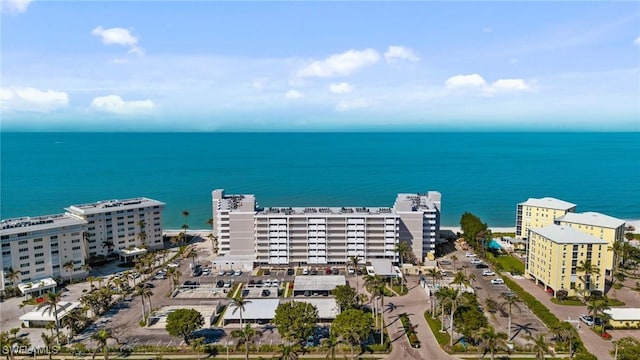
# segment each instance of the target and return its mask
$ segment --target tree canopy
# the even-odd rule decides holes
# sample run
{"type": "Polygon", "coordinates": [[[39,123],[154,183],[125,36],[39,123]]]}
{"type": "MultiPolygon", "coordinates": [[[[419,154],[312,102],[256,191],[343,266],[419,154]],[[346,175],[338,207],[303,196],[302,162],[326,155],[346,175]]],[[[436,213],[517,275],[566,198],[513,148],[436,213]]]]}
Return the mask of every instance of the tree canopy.
{"type": "MultiPolygon", "coordinates": [[[[640,340],[636,339],[632,337],[623,337],[616,342],[617,348],[618,349],[617,356],[617,360],[631,360],[638,359],[638,354],[640,354],[640,340]]],[[[615,349],[611,351],[611,355],[615,355],[615,349]]]]}
{"type": "Polygon", "coordinates": [[[331,328],[333,333],[353,345],[355,345],[365,340],[370,336],[373,326],[373,320],[370,314],[368,314],[361,310],[355,309],[350,309],[345,311],[344,311],[336,317],[332,323],[332,327],[331,328]]]}
{"type": "Polygon", "coordinates": [[[462,216],[460,222],[461,228],[463,232],[463,236],[467,243],[472,246],[477,247],[478,243],[478,236],[483,237],[486,232],[487,232],[488,226],[486,223],[482,223],[481,219],[473,214],[466,211],[462,216]]]}
{"type": "Polygon", "coordinates": [[[348,285],[341,285],[336,287],[332,292],[340,309],[341,312],[357,307],[357,293],[354,288],[347,284],[348,285]]]}
{"type": "Polygon", "coordinates": [[[202,327],[204,323],[203,316],[196,309],[178,309],[168,315],[167,320],[166,329],[169,334],[176,337],[182,337],[187,344],[190,344],[189,340],[194,332],[202,327]]]}
{"type": "Polygon", "coordinates": [[[316,324],[318,321],[318,311],[316,307],[309,303],[303,302],[287,302],[279,305],[276,310],[274,322],[282,338],[295,343],[303,343],[308,337],[313,335],[316,324]]]}

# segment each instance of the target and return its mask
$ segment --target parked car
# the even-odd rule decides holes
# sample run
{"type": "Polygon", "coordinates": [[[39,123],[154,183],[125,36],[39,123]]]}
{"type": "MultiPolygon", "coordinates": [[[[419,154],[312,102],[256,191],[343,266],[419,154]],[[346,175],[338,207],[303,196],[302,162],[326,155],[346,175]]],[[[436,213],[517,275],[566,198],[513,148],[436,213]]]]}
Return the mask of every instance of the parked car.
{"type": "Polygon", "coordinates": [[[174,263],[170,263],[166,266],[173,268],[177,268],[179,265],[180,264],[174,263]]]}
{"type": "Polygon", "coordinates": [[[270,269],[264,269],[263,271],[263,275],[268,275],[266,276],[270,275],[270,269]]]}
{"type": "Polygon", "coordinates": [[[347,269],[348,273],[351,274],[355,274],[355,269],[351,266],[350,265],[347,269]]]}
{"type": "Polygon", "coordinates": [[[238,270],[237,269],[234,273],[235,276],[238,276],[242,275],[242,271],[238,270]]]}
{"type": "Polygon", "coordinates": [[[492,285],[499,285],[504,284],[504,280],[500,278],[494,278],[496,279],[492,279],[491,282],[492,285]]]}
{"type": "Polygon", "coordinates": [[[489,270],[485,270],[482,272],[482,276],[495,276],[495,273],[493,271],[489,270]]]}
{"type": "Polygon", "coordinates": [[[267,279],[266,281],[265,279],[264,286],[267,287],[271,287],[272,283],[272,280],[271,279],[267,279]]]}
{"type": "Polygon", "coordinates": [[[334,275],[338,275],[339,273],[339,269],[337,268],[332,268],[332,274],[334,275]]]}
{"type": "Polygon", "coordinates": [[[479,264],[478,265],[477,263],[476,268],[481,269],[486,269],[490,267],[486,264],[482,263],[479,264]]]}
{"type": "Polygon", "coordinates": [[[317,275],[318,273],[317,269],[312,269],[310,272],[311,275],[317,275]]]}
{"type": "Polygon", "coordinates": [[[295,273],[294,269],[292,268],[288,268],[287,271],[287,275],[290,276],[294,275],[295,273]]]}
{"type": "Polygon", "coordinates": [[[482,260],[475,258],[471,258],[473,259],[469,262],[474,265],[481,264],[482,264],[482,260]]]}
{"type": "Polygon", "coordinates": [[[302,273],[303,275],[307,275],[309,274],[309,270],[306,268],[304,268],[302,273]]]}
{"type": "Polygon", "coordinates": [[[466,252],[465,255],[465,257],[476,257],[476,254],[470,252],[466,252]]]}
{"type": "Polygon", "coordinates": [[[203,272],[201,268],[199,267],[197,267],[193,269],[193,276],[198,277],[196,276],[201,276],[203,272]]]}
{"type": "Polygon", "coordinates": [[[265,297],[267,297],[271,295],[271,294],[270,290],[264,289],[262,292],[262,296],[265,297]]]}
{"type": "Polygon", "coordinates": [[[328,275],[332,274],[332,269],[330,267],[326,267],[328,268],[325,268],[325,275],[328,275]]]}
{"type": "Polygon", "coordinates": [[[224,281],[222,280],[218,280],[216,283],[216,287],[218,288],[222,288],[224,285],[224,281]]]}
{"type": "Polygon", "coordinates": [[[277,279],[273,279],[271,283],[271,286],[274,287],[278,287],[279,285],[279,281],[277,279]]]}
{"type": "Polygon", "coordinates": [[[224,270],[219,270],[218,273],[219,276],[224,276],[226,273],[226,271],[224,270]]]}
{"type": "Polygon", "coordinates": [[[593,317],[584,314],[580,314],[578,318],[588,326],[593,326],[594,324],[594,322],[593,317]]]}
{"type": "Polygon", "coordinates": [[[204,276],[208,276],[211,275],[211,270],[207,268],[206,267],[203,271],[202,275],[204,276]]]}

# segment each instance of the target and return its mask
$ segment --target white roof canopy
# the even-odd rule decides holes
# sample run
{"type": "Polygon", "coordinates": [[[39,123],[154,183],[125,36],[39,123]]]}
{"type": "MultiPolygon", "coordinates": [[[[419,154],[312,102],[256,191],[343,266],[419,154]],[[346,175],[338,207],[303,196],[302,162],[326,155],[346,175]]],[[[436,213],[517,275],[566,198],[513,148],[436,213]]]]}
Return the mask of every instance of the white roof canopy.
{"type": "Polygon", "coordinates": [[[36,280],[19,284],[18,285],[19,290],[25,295],[31,293],[43,290],[51,289],[56,287],[57,283],[51,278],[43,278],[45,279],[36,280]]]}

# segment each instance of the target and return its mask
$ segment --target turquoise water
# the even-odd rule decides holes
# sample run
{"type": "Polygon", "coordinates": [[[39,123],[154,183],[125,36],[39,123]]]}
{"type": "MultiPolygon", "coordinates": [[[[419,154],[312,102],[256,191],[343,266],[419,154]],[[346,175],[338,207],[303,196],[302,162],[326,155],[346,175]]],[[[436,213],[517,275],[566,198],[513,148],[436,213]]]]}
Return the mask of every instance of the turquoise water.
{"type": "Polygon", "coordinates": [[[502,247],[495,239],[491,239],[491,240],[487,246],[487,248],[492,249],[502,249],[502,247]]]}
{"type": "Polygon", "coordinates": [[[254,193],[262,206],[391,206],[398,192],[420,192],[438,189],[442,194],[442,225],[457,225],[464,210],[475,213],[491,226],[514,226],[516,204],[530,197],[553,196],[578,204],[578,211],[598,211],[622,218],[640,218],[639,178],[640,174],[640,133],[1,133],[1,217],[32,216],[61,212],[70,204],[139,196],[146,196],[168,203],[163,222],[167,228],[178,228],[185,222],[180,213],[185,209],[191,212],[189,228],[204,228],[206,219],[211,217],[211,190],[224,187],[228,193],[254,193]]]}

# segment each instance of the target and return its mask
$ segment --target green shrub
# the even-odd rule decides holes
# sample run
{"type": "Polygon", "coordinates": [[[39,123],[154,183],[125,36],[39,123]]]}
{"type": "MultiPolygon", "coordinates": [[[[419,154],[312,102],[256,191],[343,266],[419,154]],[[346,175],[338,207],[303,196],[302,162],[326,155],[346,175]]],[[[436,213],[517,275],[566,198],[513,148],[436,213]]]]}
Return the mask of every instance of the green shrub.
{"type": "Polygon", "coordinates": [[[442,324],[439,318],[432,319],[430,311],[426,311],[424,314],[425,319],[431,329],[431,330],[441,347],[448,346],[450,341],[450,337],[449,333],[445,332],[440,332],[442,324]]]}

